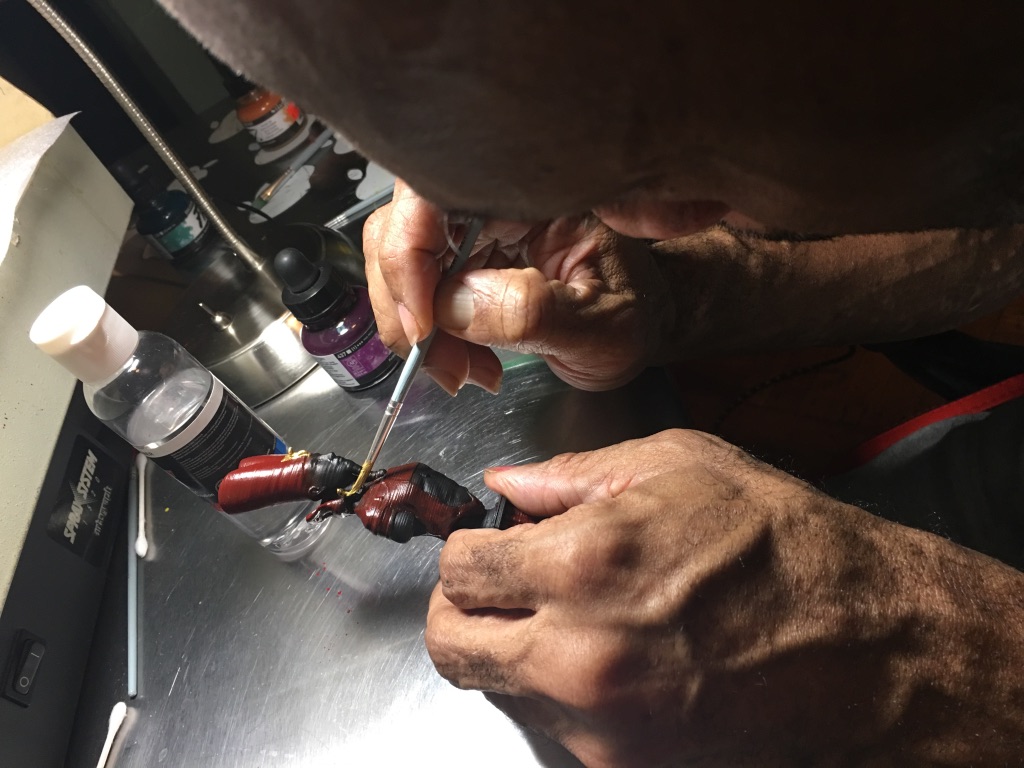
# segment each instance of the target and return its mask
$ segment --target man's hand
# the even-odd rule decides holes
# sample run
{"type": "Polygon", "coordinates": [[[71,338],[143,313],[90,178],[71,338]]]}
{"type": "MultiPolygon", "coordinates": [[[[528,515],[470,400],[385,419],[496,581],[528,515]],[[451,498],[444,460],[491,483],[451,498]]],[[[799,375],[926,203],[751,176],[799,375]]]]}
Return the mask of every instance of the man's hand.
{"type": "Polygon", "coordinates": [[[526,512],[550,519],[504,531],[455,531],[442,552],[439,583],[431,601],[425,642],[439,672],[459,687],[484,690],[510,716],[559,740],[589,766],[722,765],[1015,765],[1024,753],[1024,578],[1017,571],[931,535],[898,526],[828,497],[711,436],[691,431],[673,431],[590,453],[561,456],[541,464],[487,472],[486,483],[526,512]]]}
{"type": "Polygon", "coordinates": [[[645,243],[617,235],[592,217],[574,217],[536,224],[487,222],[467,269],[442,281],[442,256],[448,248],[442,213],[398,181],[393,202],[371,215],[363,231],[370,294],[382,340],[403,355],[437,323],[439,330],[423,367],[452,395],[467,381],[496,392],[501,382],[501,367],[490,346],[543,355],[556,375],[578,388],[597,390],[623,385],[649,364],[673,309],[667,288],[645,243]]]}
{"type": "Polygon", "coordinates": [[[501,368],[488,345],[542,354],[558,376],[585,390],[611,388],[626,382],[645,366],[694,357],[790,347],[859,343],[916,337],[955,327],[997,309],[1024,289],[1024,226],[990,231],[949,230],[792,241],[719,228],[653,245],[616,234],[595,216],[569,217],[543,223],[487,222],[468,269],[441,282],[441,256],[448,248],[441,212],[398,182],[393,203],[372,215],[363,231],[370,293],[383,340],[402,355],[437,322],[440,329],[427,360],[427,370],[450,393],[469,381],[494,392],[500,384],[501,368]]]}

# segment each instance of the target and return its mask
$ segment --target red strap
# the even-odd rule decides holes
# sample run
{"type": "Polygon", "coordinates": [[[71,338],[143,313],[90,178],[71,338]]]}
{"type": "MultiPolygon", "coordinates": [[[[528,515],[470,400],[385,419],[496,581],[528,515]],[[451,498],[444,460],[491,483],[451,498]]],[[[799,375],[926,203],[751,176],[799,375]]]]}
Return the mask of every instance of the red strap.
{"type": "Polygon", "coordinates": [[[899,441],[926,426],[952,417],[983,412],[1024,395],[1024,374],[1020,374],[927,412],[879,435],[861,444],[856,450],[853,457],[853,465],[858,466],[869,461],[899,441]]]}

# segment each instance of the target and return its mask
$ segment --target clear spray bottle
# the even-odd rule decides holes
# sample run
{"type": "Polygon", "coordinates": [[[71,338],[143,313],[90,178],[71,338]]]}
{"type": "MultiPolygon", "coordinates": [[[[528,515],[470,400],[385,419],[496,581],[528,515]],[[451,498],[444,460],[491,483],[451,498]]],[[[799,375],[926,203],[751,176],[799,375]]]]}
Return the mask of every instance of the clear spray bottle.
{"type": "MultiPolygon", "coordinates": [[[[159,333],[136,330],[90,288],[78,285],[58,297],[38,316],[30,331],[31,341],[82,381],[85,399],[92,412],[107,426],[200,497],[217,508],[217,485],[244,457],[287,452],[286,445],[278,435],[177,342],[159,333]]],[[[231,517],[270,550],[285,558],[297,557],[312,547],[323,531],[322,527],[304,522],[305,505],[287,505],[231,517]]]]}

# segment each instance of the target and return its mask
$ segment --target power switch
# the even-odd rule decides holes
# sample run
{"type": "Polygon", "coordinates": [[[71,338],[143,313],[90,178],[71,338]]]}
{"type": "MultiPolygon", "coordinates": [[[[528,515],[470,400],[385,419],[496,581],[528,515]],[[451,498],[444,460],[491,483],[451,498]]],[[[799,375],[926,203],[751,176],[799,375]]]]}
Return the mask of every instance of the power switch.
{"type": "Polygon", "coordinates": [[[19,630],[15,635],[11,648],[0,694],[5,698],[25,707],[30,705],[43,658],[46,650],[46,644],[43,639],[25,630],[19,630]]]}
{"type": "Polygon", "coordinates": [[[29,694],[34,683],[43,656],[45,652],[45,647],[41,641],[31,639],[24,644],[21,663],[15,672],[14,688],[17,693],[24,695],[29,694]]]}

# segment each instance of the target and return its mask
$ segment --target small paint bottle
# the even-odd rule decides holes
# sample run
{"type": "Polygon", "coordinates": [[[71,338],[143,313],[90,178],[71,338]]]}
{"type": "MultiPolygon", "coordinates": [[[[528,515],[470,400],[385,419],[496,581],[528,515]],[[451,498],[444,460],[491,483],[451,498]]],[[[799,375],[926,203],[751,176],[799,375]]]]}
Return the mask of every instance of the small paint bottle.
{"type": "Polygon", "coordinates": [[[173,262],[186,259],[201,250],[210,238],[212,231],[208,219],[187,194],[179,190],[165,190],[143,200],[138,204],[136,229],[140,235],[146,236],[160,252],[173,262]]]}
{"type": "Polygon", "coordinates": [[[166,181],[161,179],[147,166],[136,168],[125,162],[119,162],[111,169],[134,202],[135,230],[149,242],[156,254],[169,261],[174,267],[193,279],[209,266],[214,255],[221,250],[215,244],[218,238],[208,219],[191,197],[181,190],[167,188],[166,181]]]}
{"type": "Polygon", "coordinates": [[[276,149],[288,143],[300,133],[306,121],[306,116],[295,103],[261,86],[256,85],[238,74],[224,82],[230,94],[235,100],[237,118],[257,143],[264,149],[276,149]]]}
{"type": "Polygon", "coordinates": [[[274,267],[285,286],[282,296],[283,303],[304,326],[299,337],[304,347],[342,388],[349,391],[359,391],[380,383],[400,365],[400,359],[389,350],[379,338],[375,319],[366,288],[348,284],[325,262],[315,264],[296,248],[285,248],[274,258],[274,267]]]}

